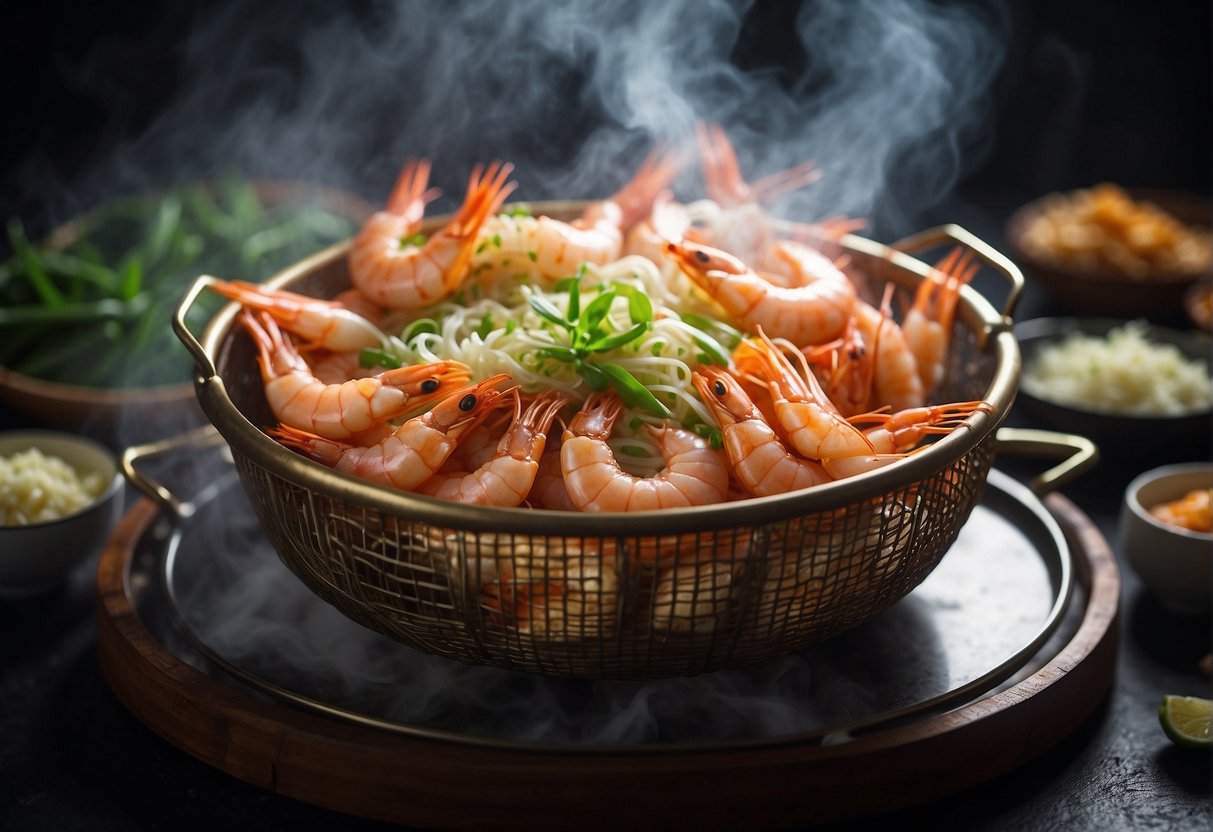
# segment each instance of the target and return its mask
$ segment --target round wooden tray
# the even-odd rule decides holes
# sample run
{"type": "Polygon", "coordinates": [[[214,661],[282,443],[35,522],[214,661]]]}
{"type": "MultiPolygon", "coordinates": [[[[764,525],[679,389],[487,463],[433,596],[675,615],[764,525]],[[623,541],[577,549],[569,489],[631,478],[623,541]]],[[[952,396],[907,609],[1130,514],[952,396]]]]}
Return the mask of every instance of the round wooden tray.
{"type": "Polygon", "coordinates": [[[472,745],[391,732],[325,717],[271,701],[194,668],[159,643],[139,616],[130,576],[136,546],[160,512],[150,500],[142,500],[123,518],[101,558],[97,586],[98,651],[103,672],[115,694],[133,714],[172,744],[235,777],[286,796],[358,816],[429,828],[499,828],[503,819],[532,828],[563,828],[573,818],[586,828],[615,828],[631,823],[701,828],[737,828],[760,820],[765,825],[805,825],[870,815],[922,802],[992,779],[1038,756],[1076,728],[1101,701],[1111,682],[1116,656],[1119,577],[1113,554],[1095,525],[1066,498],[1053,493],[1044,502],[1066,532],[1083,592],[1081,619],[1069,639],[1051,647],[1038,670],[1023,679],[952,710],[884,728],[835,746],[791,739],[755,747],[710,746],[653,752],[622,748],[601,754],[519,746],[472,745]]]}

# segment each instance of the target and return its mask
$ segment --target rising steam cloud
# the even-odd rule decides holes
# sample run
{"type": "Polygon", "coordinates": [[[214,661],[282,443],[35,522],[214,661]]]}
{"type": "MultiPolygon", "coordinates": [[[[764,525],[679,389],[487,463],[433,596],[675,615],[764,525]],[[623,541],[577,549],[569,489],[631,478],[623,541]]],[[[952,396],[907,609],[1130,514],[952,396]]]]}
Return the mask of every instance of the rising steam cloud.
{"type": "MultiPolygon", "coordinates": [[[[754,5],[743,0],[508,2],[465,0],[458,2],[231,4],[201,14],[183,51],[181,88],[147,130],[93,165],[86,181],[69,190],[87,201],[115,191],[159,187],[171,179],[208,176],[233,165],[257,176],[303,179],[348,187],[376,200],[383,197],[406,156],[431,157],[438,185],[457,196],[472,164],[501,157],[517,164],[520,199],[603,196],[625,181],[655,142],[687,147],[688,167],[677,188],[686,199],[701,195],[693,154],[693,127],[700,119],[722,123],[738,148],[744,171],[752,179],[812,158],[826,174],[818,183],[786,200],[779,212],[807,220],[838,214],[868,217],[874,230],[911,231],[917,214],[944,198],[962,174],[983,160],[991,132],[989,89],[1006,50],[1008,18],[997,6],[906,0],[754,5]]],[[[115,119],[131,108],[114,106],[115,119]]]]}

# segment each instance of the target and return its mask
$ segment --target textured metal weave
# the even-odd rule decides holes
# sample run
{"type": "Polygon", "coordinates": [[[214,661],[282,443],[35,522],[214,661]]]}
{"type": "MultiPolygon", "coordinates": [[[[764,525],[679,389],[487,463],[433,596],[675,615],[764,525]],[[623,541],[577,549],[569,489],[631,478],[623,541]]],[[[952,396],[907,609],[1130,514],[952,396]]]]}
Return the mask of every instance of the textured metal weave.
{"type": "MultiPolygon", "coordinates": [[[[489,510],[446,503],[362,484],[298,457],[259,432],[274,422],[265,403],[251,343],[228,319],[213,326],[207,338],[221,384],[199,384],[202,407],[230,444],[245,489],[274,548],[287,566],[318,595],[356,621],[420,650],[474,663],[563,675],[602,678],[642,678],[695,674],[759,661],[819,643],[882,612],[916,587],[940,561],[980,498],[993,457],[993,432],[1014,396],[1006,376],[1006,342],[982,332],[979,315],[959,315],[952,343],[947,389],[938,392],[938,401],[987,399],[997,413],[978,417],[979,429],[962,430],[906,461],[845,488],[721,505],[709,513],[673,509],[663,518],[615,518],[523,510],[489,510]],[[914,479],[900,482],[895,469],[912,466],[914,479]]],[[[339,250],[285,274],[276,284],[327,297],[345,286],[344,256],[339,250]]],[[[881,259],[868,267],[893,272],[908,292],[919,276],[881,259]]]]}

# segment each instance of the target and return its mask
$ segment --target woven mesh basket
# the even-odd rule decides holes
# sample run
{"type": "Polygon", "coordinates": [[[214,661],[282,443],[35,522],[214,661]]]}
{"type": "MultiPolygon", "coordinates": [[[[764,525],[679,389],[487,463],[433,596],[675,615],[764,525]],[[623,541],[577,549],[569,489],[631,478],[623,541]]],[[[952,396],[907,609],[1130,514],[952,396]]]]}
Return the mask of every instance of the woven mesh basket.
{"type": "MultiPolygon", "coordinates": [[[[963,291],[951,343],[946,384],[934,397],[939,401],[987,400],[995,409],[905,460],[867,474],[796,493],[702,507],[612,515],[466,506],[375,486],[307,460],[271,440],[262,429],[276,423],[266,404],[252,342],[234,322],[234,305],[220,313],[199,342],[184,325],[184,314],[205,285],[201,278],[181,304],[175,328],[197,361],[196,391],[203,411],[229,445],[246,492],[272,545],[286,565],[319,596],[353,619],[417,649],[467,662],[559,675],[598,678],[648,678],[695,674],[757,662],[813,645],[873,617],[912,591],[935,568],[979,500],[994,454],[994,431],[1012,405],[1020,358],[1008,321],[1022,281],[1012,263],[962,230],[950,225],[907,241],[917,248],[946,240],[963,242],[1012,281],[1006,312],[999,312],[969,287],[963,291]]],[[[855,265],[879,282],[892,281],[907,297],[929,267],[905,253],[850,235],[843,242],[855,265]]],[[[268,284],[325,298],[349,286],[345,245],[338,245],[280,274],[268,284]]],[[[533,206],[555,217],[578,210],[576,203],[550,203],[533,206]]]]}

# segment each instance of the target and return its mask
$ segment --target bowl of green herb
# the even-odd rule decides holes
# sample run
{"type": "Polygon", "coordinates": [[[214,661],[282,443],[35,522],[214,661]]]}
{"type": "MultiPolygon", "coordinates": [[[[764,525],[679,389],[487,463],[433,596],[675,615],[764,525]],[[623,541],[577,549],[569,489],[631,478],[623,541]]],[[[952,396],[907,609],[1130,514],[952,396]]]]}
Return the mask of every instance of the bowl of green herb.
{"type": "MultiPolygon", "coordinates": [[[[368,203],[349,193],[299,183],[254,181],[230,173],[212,182],[182,184],[156,194],[117,197],[57,229],[41,244],[30,241],[19,218],[9,218],[6,230],[12,257],[0,264],[0,400],[38,425],[140,440],[202,422],[190,381],[193,362],[171,330],[171,317],[184,291],[200,272],[258,281],[353,234],[372,209],[368,203]]],[[[214,309],[203,305],[195,314],[193,325],[202,326],[214,309]]]]}

